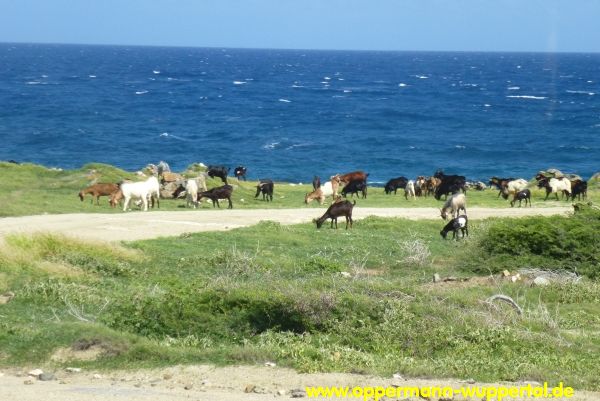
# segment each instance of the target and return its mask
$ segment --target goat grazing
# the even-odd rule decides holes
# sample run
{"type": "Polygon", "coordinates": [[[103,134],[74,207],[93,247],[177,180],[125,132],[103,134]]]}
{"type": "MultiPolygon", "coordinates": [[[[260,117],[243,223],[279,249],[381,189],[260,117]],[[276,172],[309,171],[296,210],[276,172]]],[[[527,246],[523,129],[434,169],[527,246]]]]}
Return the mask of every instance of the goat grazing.
{"type": "Polygon", "coordinates": [[[447,199],[448,194],[452,193],[453,194],[457,193],[461,191],[466,193],[466,179],[464,176],[454,175],[448,175],[444,174],[442,170],[437,170],[433,177],[440,179],[440,183],[437,187],[434,195],[435,199],[440,200],[443,194],[447,199]]]}
{"type": "Polygon", "coordinates": [[[460,229],[463,238],[468,235],[468,219],[466,215],[461,215],[453,218],[450,222],[446,224],[440,232],[440,234],[445,240],[449,231],[453,231],[453,239],[458,239],[458,232],[460,229]]]}
{"type": "Polygon", "coordinates": [[[220,208],[219,199],[227,199],[229,203],[228,209],[233,209],[231,198],[233,187],[229,185],[224,185],[224,186],[213,188],[207,191],[200,192],[198,195],[198,201],[204,197],[210,199],[213,203],[213,208],[215,205],[220,208]]]}
{"type": "Polygon", "coordinates": [[[449,210],[453,217],[457,217],[460,210],[462,209],[466,215],[467,211],[466,210],[466,196],[461,193],[457,193],[448,198],[445,203],[441,211],[441,216],[445,221],[447,218],[447,214],[449,210]]]}
{"type": "Polygon", "coordinates": [[[348,195],[346,194],[351,194],[352,198],[353,197],[355,193],[358,197],[359,191],[362,195],[362,199],[367,197],[367,183],[364,181],[352,181],[346,185],[342,190],[341,193],[344,198],[348,195]]]}
{"type": "Polygon", "coordinates": [[[98,183],[85,188],[79,192],[79,198],[83,203],[85,195],[90,194],[92,195],[91,203],[93,204],[95,197],[97,205],[99,205],[99,196],[110,196],[119,190],[119,185],[112,183],[98,183]]]}
{"type": "Polygon", "coordinates": [[[518,192],[514,194],[513,199],[510,203],[512,208],[518,199],[519,203],[519,207],[521,207],[521,203],[524,199],[527,207],[527,203],[529,202],[529,206],[531,207],[531,193],[529,189],[525,189],[523,190],[518,192]]]}
{"type": "Polygon", "coordinates": [[[312,192],[305,195],[305,203],[307,204],[311,202],[312,200],[317,199],[322,206],[327,196],[333,196],[335,200],[334,192],[332,186],[332,182],[328,181],[312,192]]]}
{"type": "Polygon", "coordinates": [[[331,219],[331,229],[335,221],[335,227],[337,230],[337,218],[341,216],[345,216],[346,220],[346,230],[349,224],[352,229],[352,214],[353,208],[356,203],[355,200],[352,204],[349,200],[342,201],[333,203],[321,217],[313,220],[316,224],[318,230],[320,228],[326,219],[331,219]]]}
{"type": "Polygon", "coordinates": [[[263,197],[263,201],[273,201],[273,196],[274,184],[272,180],[270,179],[261,179],[256,187],[257,189],[255,196],[256,199],[262,191],[263,197]]]}
{"type": "Polygon", "coordinates": [[[409,180],[405,177],[399,177],[391,179],[385,184],[384,191],[387,194],[391,194],[392,190],[396,195],[398,189],[403,189],[405,188],[408,181],[409,180]]]}

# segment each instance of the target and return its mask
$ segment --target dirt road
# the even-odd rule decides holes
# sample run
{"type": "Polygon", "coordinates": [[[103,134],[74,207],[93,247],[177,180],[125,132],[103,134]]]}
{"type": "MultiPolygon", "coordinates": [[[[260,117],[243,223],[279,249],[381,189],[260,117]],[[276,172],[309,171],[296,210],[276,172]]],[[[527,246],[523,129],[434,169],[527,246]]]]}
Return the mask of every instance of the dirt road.
{"type": "MultiPolygon", "coordinates": [[[[270,220],[286,224],[306,223],[325,212],[320,209],[305,209],[251,209],[184,211],[170,211],[130,212],[119,214],[63,214],[0,218],[0,237],[10,233],[52,232],[89,240],[118,241],[140,240],[165,236],[173,236],[188,232],[214,231],[225,230],[253,225],[262,220],[270,220]]],[[[470,219],[480,219],[490,217],[519,217],[533,215],[553,215],[569,213],[572,209],[568,207],[528,208],[510,208],[502,209],[473,207],[468,210],[470,219]]],[[[438,219],[442,223],[438,209],[432,208],[358,208],[354,209],[354,219],[360,219],[371,215],[385,217],[399,217],[411,219],[438,219]]]]}
{"type": "MultiPolygon", "coordinates": [[[[29,401],[79,401],[83,400],[110,401],[120,400],[135,401],[155,400],[159,401],[182,400],[207,401],[244,401],[285,400],[304,395],[303,399],[310,399],[302,392],[306,386],[384,386],[449,386],[455,389],[465,386],[485,386],[489,384],[444,379],[440,380],[385,378],[364,375],[332,373],[312,374],[300,374],[292,370],[277,367],[247,366],[217,367],[202,365],[185,367],[176,366],[158,370],[142,370],[127,372],[93,372],[69,373],[63,370],[55,371],[56,380],[42,381],[27,376],[26,371],[6,371],[0,374],[0,400],[29,401]]],[[[571,401],[588,401],[600,399],[600,393],[577,391],[571,401]]],[[[385,399],[418,400],[424,399],[414,397],[410,398],[398,397],[385,399]]],[[[529,383],[503,383],[504,386],[515,385],[526,385],[529,383]]],[[[327,399],[334,400],[353,399],[334,397],[327,399]]],[[[464,400],[463,396],[455,396],[454,400],[464,400]]],[[[440,397],[431,397],[431,401],[437,401],[440,397]]],[[[482,397],[470,398],[479,401],[482,397]]],[[[539,383],[530,383],[536,387],[539,383]]],[[[514,401],[521,398],[509,398],[514,401]]],[[[326,398],[312,398],[322,400],[326,398]]],[[[364,398],[353,398],[359,400],[364,398]]]]}

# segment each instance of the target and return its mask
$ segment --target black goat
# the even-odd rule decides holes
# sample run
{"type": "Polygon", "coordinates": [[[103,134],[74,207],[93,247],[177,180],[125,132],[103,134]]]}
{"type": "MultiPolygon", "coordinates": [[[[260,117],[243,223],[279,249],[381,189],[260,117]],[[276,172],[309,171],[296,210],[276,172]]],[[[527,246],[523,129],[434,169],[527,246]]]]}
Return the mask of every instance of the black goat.
{"type": "Polygon", "coordinates": [[[526,208],[529,201],[529,205],[531,208],[531,193],[529,189],[525,189],[523,190],[518,192],[514,194],[513,200],[510,203],[512,208],[518,199],[519,203],[519,207],[521,207],[521,203],[524,199],[526,203],[526,208]]]}
{"type": "Polygon", "coordinates": [[[571,192],[572,201],[574,201],[576,196],[577,196],[579,201],[583,196],[584,201],[587,197],[587,186],[588,186],[586,181],[577,180],[577,181],[572,182],[572,194],[571,192]]]}
{"type": "Polygon", "coordinates": [[[464,193],[466,192],[466,179],[464,176],[454,175],[445,175],[442,170],[437,170],[433,177],[440,179],[441,181],[437,187],[434,195],[435,199],[440,200],[443,194],[447,199],[447,195],[457,193],[461,191],[464,193]]]}
{"type": "Polygon", "coordinates": [[[491,186],[495,186],[499,191],[497,198],[498,197],[503,193],[503,189],[509,184],[507,183],[516,179],[512,178],[505,178],[491,177],[489,184],[491,186]]]}
{"type": "Polygon", "coordinates": [[[466,215],[460,215],[452,220],[444,226],[442,230],[441,229],[440,234],[445,240],[449,231],[453,231],[453,239],[458,239],[458,232],[460,229],[463,238],[465,237],[465,233],[468,237],[468,219],[466,215]]]}
{"type": "Polygon", "coordinates": [[[332,229],[335,221],[335,227],[337,230],[337,218],[341,216],[345,216],[346,220],[346,230],[349,224],[352,229],[352,211],[356,201],[352,203],[347,200],[339,202],[336,202],[330,205],[324,215],[317,219],[312,220],[316,223],[317,229],[321,228],[323,222],[329,218],[331,219],[331,227],[332,229]]]}
{"type": "Polygon", "coordinates": [[[356,180],[357,181],[352,181],[345,186],[344,187],[341,192],[342,196],[346,199],[347,194],[351,194],[352,198],[355,193],[358,197],[359,191],[362,195],[362,198],[365,199],[367,198],[367,185],[366,181],[356,180]]]}
{"type": "Polygon", "coordinates": [[[255,198],[257,198],[262,191],[263,197],[263,201],[273,201],[273,196],[274,184],[272,180],[270,179],[261,179],[258,184],[256,193],[255,198]]]}
{"type": "Polygon", "coordinates": [[[223,183],[227,184],[227,175],[230,169],[224,166],[216,166],[210,165],[212,166],[208,166],[208,170],[207,173],[210,178],[218,177],[221,179],[223,183]]]}
{"type": "Polygon", "coordinates": [[[215,205],[220,208],[219,199],[227,199],[229,202],[228,210],[233,208],[231,198],[233,187],[229,185],[224,185],[224,186],[213,188],[207,191],[199,192],[197,200],[199,202],[203,197],[211,199],[213,203],[213,208],[215,205]]]}
{"type": "Polygon", "coordinates": [[[312,181],[313,189],[314,190],[315,190],[321,186],[321,182],[320,177],[315,175],[312,181]]]}
{"type": "Polygon", "coordinates": [[[237,179],[243,178],[244,181],[246,181],[246,178],[247,168],[243,166],[239,166],[234,169],[234,174],[237,179]]]}
{"type": "Polygon", "coordinates": [[[391,179],[386,183],[386,184],[384,188],[385,194],[389,194],[393,191],[395,195],[397,193],[397,189],[403,189],[405,188],[408,181],[409,180],[405,177],[399,177],[391,179]]]}

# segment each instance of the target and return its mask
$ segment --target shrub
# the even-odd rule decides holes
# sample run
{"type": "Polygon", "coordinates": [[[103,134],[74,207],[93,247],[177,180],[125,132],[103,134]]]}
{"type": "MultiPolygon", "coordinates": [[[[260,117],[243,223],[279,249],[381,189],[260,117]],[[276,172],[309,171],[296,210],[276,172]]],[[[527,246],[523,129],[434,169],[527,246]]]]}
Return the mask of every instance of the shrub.
{"type": "Polygon", "coordinates": [[[536,217],[517,219],[503,220],[493,224],[479,242],[479,246],[484,252],[484,259],[492,259],[497,262],[502,260],[506,263],[481,263],[492,270],[497,271],[509,267],[513,269],[519,265],[532,265],[550,269],[565,269],[583,274],[593,278],[600,276],[600,212],[591,210],[584,213],[579,213],[571,217],[536,217]],[[505,265],[510,262],[512,266],[505,265]]]}

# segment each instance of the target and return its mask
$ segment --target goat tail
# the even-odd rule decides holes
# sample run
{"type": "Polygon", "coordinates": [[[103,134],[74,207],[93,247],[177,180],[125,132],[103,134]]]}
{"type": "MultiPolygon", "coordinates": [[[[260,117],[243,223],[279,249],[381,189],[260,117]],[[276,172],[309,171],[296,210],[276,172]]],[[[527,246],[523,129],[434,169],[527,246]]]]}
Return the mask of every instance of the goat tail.
{"type": "Polygon", "coordinates": [[[356,200],[353,201],[353,206],[356,205],[356,200]]]}

